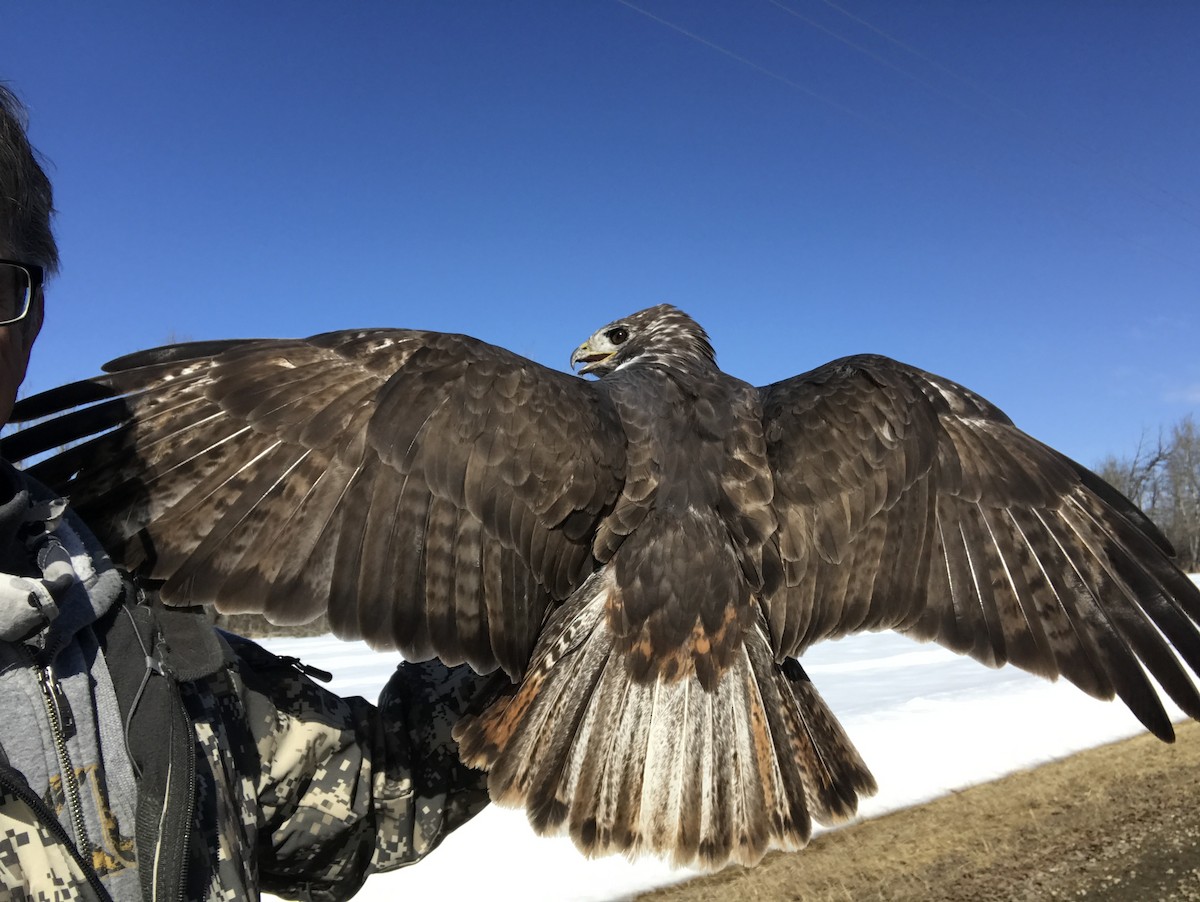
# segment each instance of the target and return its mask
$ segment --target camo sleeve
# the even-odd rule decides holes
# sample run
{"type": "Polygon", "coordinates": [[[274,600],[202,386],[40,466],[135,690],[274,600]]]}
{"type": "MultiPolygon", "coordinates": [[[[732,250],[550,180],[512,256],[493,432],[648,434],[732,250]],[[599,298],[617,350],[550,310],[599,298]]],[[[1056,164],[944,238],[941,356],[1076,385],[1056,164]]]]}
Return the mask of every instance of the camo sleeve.
{"type": "Polygon", "coordinates": [[[447,834],[481,810],[487,802],[486,774],[461,765],[450,732],[461,713],[492,682],[464,667],[448,668],[437,662],[400,665],[381,694],[378,708],[359,698],[340,698],[312,681],[289,660],[277,658],[248,640],[228,637],[240,663],[246,712],[261,771],[257,790],[259,879],[262,890],[321,901],[351,897],[368,875],[414,863],[433,850],[447,834]]]}

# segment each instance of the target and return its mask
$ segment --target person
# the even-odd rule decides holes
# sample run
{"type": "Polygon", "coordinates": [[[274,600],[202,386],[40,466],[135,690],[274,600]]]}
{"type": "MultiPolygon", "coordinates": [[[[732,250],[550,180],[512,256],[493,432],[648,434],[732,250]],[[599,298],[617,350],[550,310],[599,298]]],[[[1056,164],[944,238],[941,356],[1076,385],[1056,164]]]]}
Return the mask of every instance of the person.
{"type": "MultiPolygon", "coordinates": [[[[384,689],[377,709],[361,698],[340,698],[314,683],[299,663],[212,628],[200,610],[165,608],[149,586],[116,569],[69,506],[0,460],[0,883],[8,900],[245,900],[265,891],[318,901],[353,896],[368,875],[415,862],[487,804],[485,774],[462,766],[449,731],[485,681],[464,667],[401,664],[384,689]]],[[[51,186],[27,140],[25,110],[11,91],[0,84],[0,422],[7,422],[43,318],[43,279],[58,268],[51,186]]]]}

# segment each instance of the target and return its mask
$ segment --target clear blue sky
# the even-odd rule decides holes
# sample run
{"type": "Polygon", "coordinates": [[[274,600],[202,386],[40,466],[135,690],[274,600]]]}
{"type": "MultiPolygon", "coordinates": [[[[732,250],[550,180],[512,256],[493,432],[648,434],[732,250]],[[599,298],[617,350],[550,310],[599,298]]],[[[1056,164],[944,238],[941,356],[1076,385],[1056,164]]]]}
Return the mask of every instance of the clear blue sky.
{"type": "Polygon", "coordinates": [[[37,389],[95,372],[106,358],[176,338],[295,335],[382,324],[467,332],[556,367],[599,324],[653,303],[674,302],[706,325],[725,370],[762,385],[851,352],[880,352],[957,380],[995,401],[1029,432],[1088,464],[1134,448],[1141,433],[1200,409],[1200,52],[1200,4],[1177,2],[802,0],[635,0],[460,2],[8,2],[4,3],[0,74],[24,99],[56,186],[64,272],[50,285],[48,320],[26,388],[37,389]]]}

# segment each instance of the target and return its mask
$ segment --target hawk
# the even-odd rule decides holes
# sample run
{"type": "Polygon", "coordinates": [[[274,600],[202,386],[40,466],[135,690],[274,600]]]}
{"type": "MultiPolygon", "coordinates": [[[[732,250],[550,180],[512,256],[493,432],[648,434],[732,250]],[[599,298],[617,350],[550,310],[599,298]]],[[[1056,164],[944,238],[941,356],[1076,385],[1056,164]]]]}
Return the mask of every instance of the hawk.
{"type": "Polygon", "coordinates": [[[511,677],[505,692],[455,730],[464,762],[489,770],[489,791],[496,802],[523,806],[538,833],[567,832],[585,853],[651,853],[708,867],[757,861],[769,847],[801,847],[813,825],[847,819],[877,784],[797,659],[815,641],[885,628],[942,645],[994,667],[1010,663],[1046,678],[1065,677],[1093,697],[1120,697],[1151,732],[1169,742],[1174,732],[1151,678],[1190,716],[1199,719],[1200,591],[1172,562],[1171,546],[1147,516],[1095,474],[1023,433],[994,405],[956,383],[880,356],[851,356],[762,388],[722,373],[705,330],[679,309],[661,304],[603,326],[570,357],[592,380],[553,370],[465,335],[390,329],[333,332],[301,340],[237,340],[176,345],[119,358],[101,376],[23,400],[17,418],[50,418],[4,440],[9,460],[71,445],[28,471],[67,495],[120,563],[159,581],[166,602],[260,612],[276,623],[301,623],[327,611],[335,633],[418,659],[434,657],[511,677]]]}

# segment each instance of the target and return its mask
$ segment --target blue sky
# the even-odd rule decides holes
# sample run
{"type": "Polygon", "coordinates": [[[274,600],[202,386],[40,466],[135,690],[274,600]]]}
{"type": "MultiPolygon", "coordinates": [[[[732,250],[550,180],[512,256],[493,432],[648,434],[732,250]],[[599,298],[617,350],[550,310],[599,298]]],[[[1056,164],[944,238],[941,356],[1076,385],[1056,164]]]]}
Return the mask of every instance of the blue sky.
{"type": "Polygon", "coordinates": [[[177,338],[302,335],[339,328],[386,325],[467,332],[561,369],[579,341],[608,320],[664,300],[691,312],[710,332],[725,370],[761,385],[853,352],[883,353],[962,382],[1000,405],[1027,431],[1087,464],[1134,449],[1141,434],[1200,409],[1200,53],[1200,5],[1177,2],[897,2],[893,0],[705,0],[289,3],[8,2],[0,74],[31,107],[31,131],[56,183],[63,271],[48,289],[48,318],[26,386],[30,391],[94,373],[107,358],[177,338]]]}

